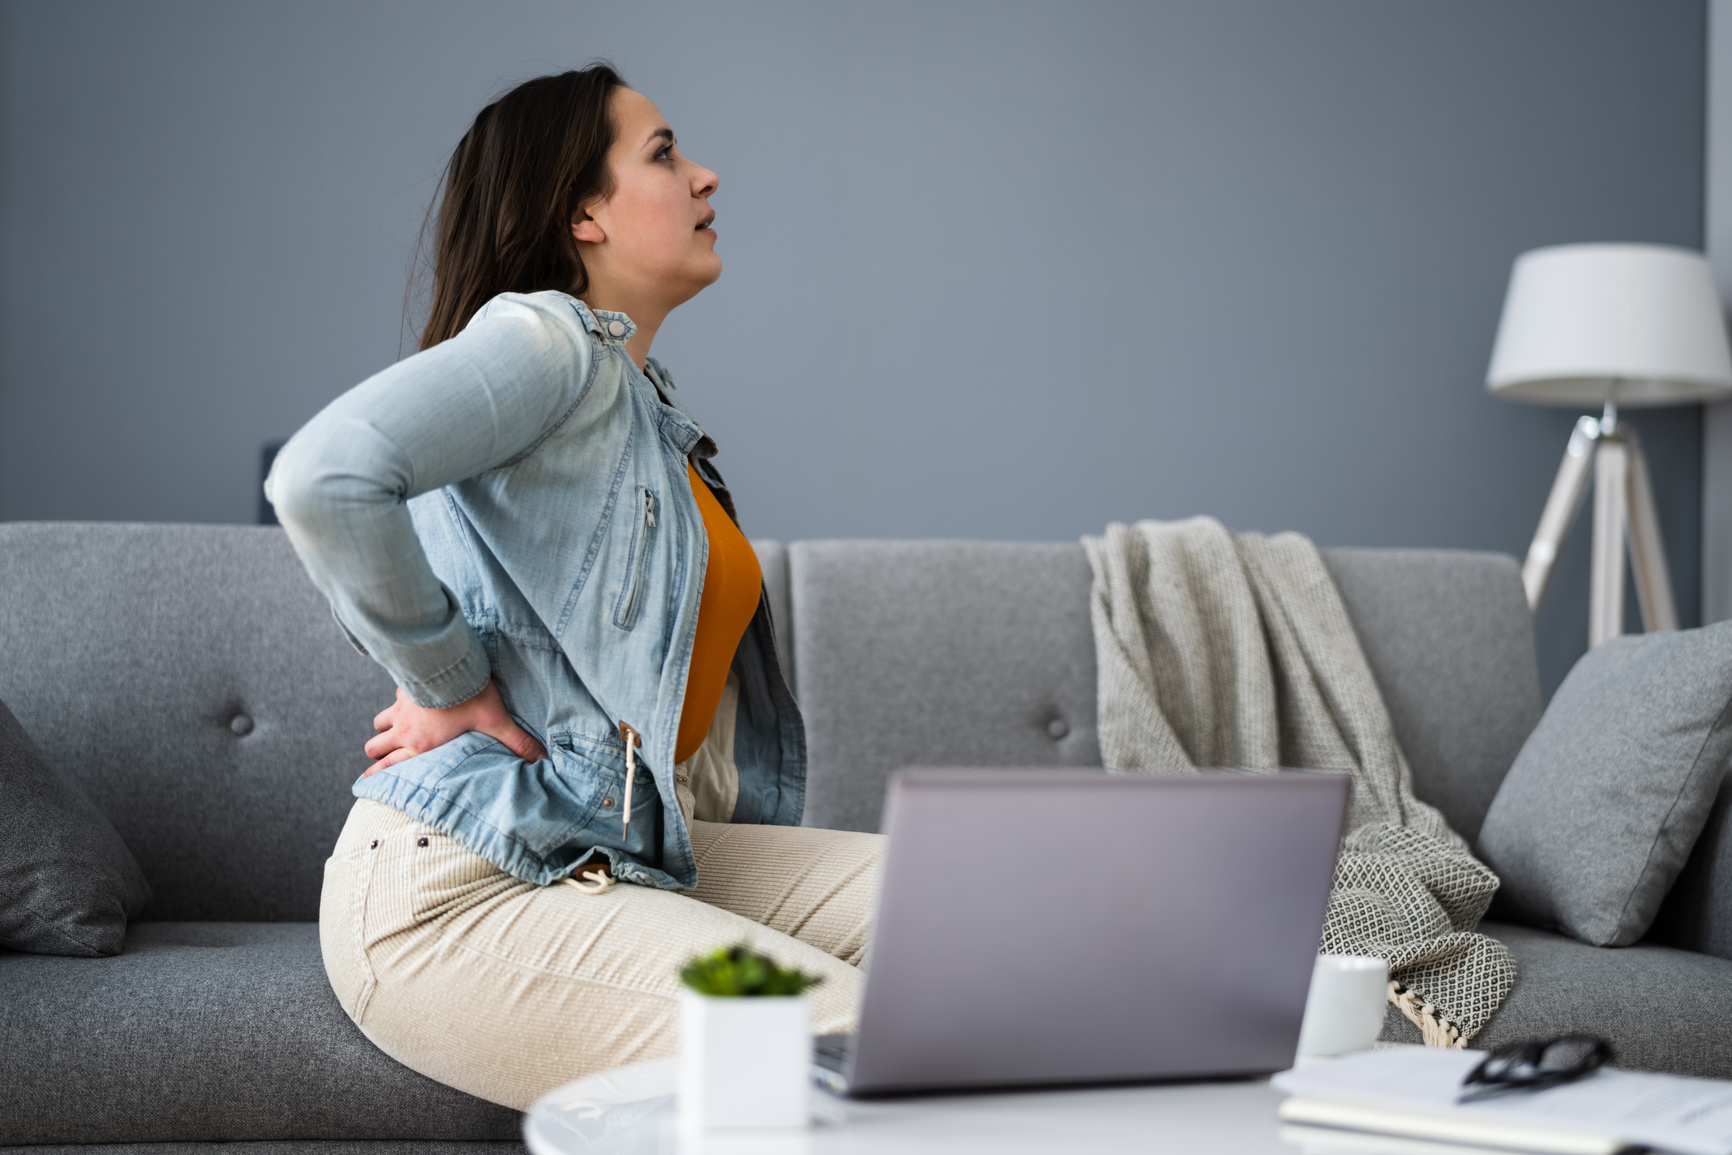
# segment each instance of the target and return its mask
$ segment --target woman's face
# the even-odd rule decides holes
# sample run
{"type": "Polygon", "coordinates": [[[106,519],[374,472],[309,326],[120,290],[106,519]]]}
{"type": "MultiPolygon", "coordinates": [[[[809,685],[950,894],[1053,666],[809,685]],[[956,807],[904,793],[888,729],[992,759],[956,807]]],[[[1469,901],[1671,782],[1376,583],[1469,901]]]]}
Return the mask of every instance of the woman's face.
{"type": "Polygon", "coordinates": [[[671,129],[652,102],[634,90],[618,88],[609,99],[616,137],[608,158],[613,187],[609,196],[585,206],[571,224],[590,278],[590,295],[603,307],[671,309],[716,280],[722,270],[708,197],[717,190],[718,176],[680,155],[671,129]]]}

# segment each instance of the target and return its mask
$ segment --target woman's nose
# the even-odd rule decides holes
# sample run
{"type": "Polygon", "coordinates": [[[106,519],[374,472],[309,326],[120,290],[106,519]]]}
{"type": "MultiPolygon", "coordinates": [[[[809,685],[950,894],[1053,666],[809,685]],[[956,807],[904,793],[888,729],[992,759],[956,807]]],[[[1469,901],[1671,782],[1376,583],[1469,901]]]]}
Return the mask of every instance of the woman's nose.
{"type": "Polygon", "coordinates": [[[712,195],[716,192],[719,186],[719,177],[712,171],[699,166],[697,171],[694,175],[694,195],[702,197],[712,195]]]}

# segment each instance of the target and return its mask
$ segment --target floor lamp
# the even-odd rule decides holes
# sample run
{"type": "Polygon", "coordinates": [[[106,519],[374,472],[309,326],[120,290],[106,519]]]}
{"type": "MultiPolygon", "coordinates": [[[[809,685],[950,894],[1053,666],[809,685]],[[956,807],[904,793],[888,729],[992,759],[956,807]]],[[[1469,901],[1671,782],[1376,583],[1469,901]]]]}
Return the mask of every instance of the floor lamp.
{"type": "Polygon", "coordinates": [[[1693,403],[1732,397],[1732,363],[1721,306],[1710,268],[1701,253],[1656,245],[1590,244],[1547,247],[1526,252],[1515,261],[1487,377],[1487,389],[1506,399],[1602,411],[1578,419],[1521,571],[1530,611],[1539,607],[1561,544],[1585,496],[1592,466],[1595,495],[1590,593],[1589,647],[1623,633],[1624,559],[1627,541],[1645,631],[1677,629],[1677,616],[1646,462],[1634,427],[1618,418],[1618,409],[1693,403]]]}

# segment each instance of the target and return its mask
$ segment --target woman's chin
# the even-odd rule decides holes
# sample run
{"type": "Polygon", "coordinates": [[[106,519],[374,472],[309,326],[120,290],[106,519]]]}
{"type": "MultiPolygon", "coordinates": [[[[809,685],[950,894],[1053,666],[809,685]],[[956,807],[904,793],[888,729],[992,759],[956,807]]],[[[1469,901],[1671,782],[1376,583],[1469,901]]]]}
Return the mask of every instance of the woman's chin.
{"type": "Polygon", "coordinates": [[[712,284],[719,278],[722,270],[722,262],[720,257],[712,252],[706,255],[708,259],[700,263],[696,270],[694,279],[699,290],[712,284]]]}

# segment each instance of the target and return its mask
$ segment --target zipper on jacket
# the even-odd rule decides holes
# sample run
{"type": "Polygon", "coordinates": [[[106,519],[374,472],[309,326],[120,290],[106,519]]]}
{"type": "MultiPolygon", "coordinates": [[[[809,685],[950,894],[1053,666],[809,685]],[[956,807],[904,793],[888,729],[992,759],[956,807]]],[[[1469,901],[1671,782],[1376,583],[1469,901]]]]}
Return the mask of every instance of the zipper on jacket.
{"type": "Polygon", "coordinates": [[[628,563],[631,571],[630,580],[622,592],[614,613],[615,625],[622,629],[631,629],[635,622],[642,598],[642,589],[646,579],[649,538],[657,524],[654,494],[646,488],[642,493],[643,498],[641,519],[634,532],[628,563]]]}

